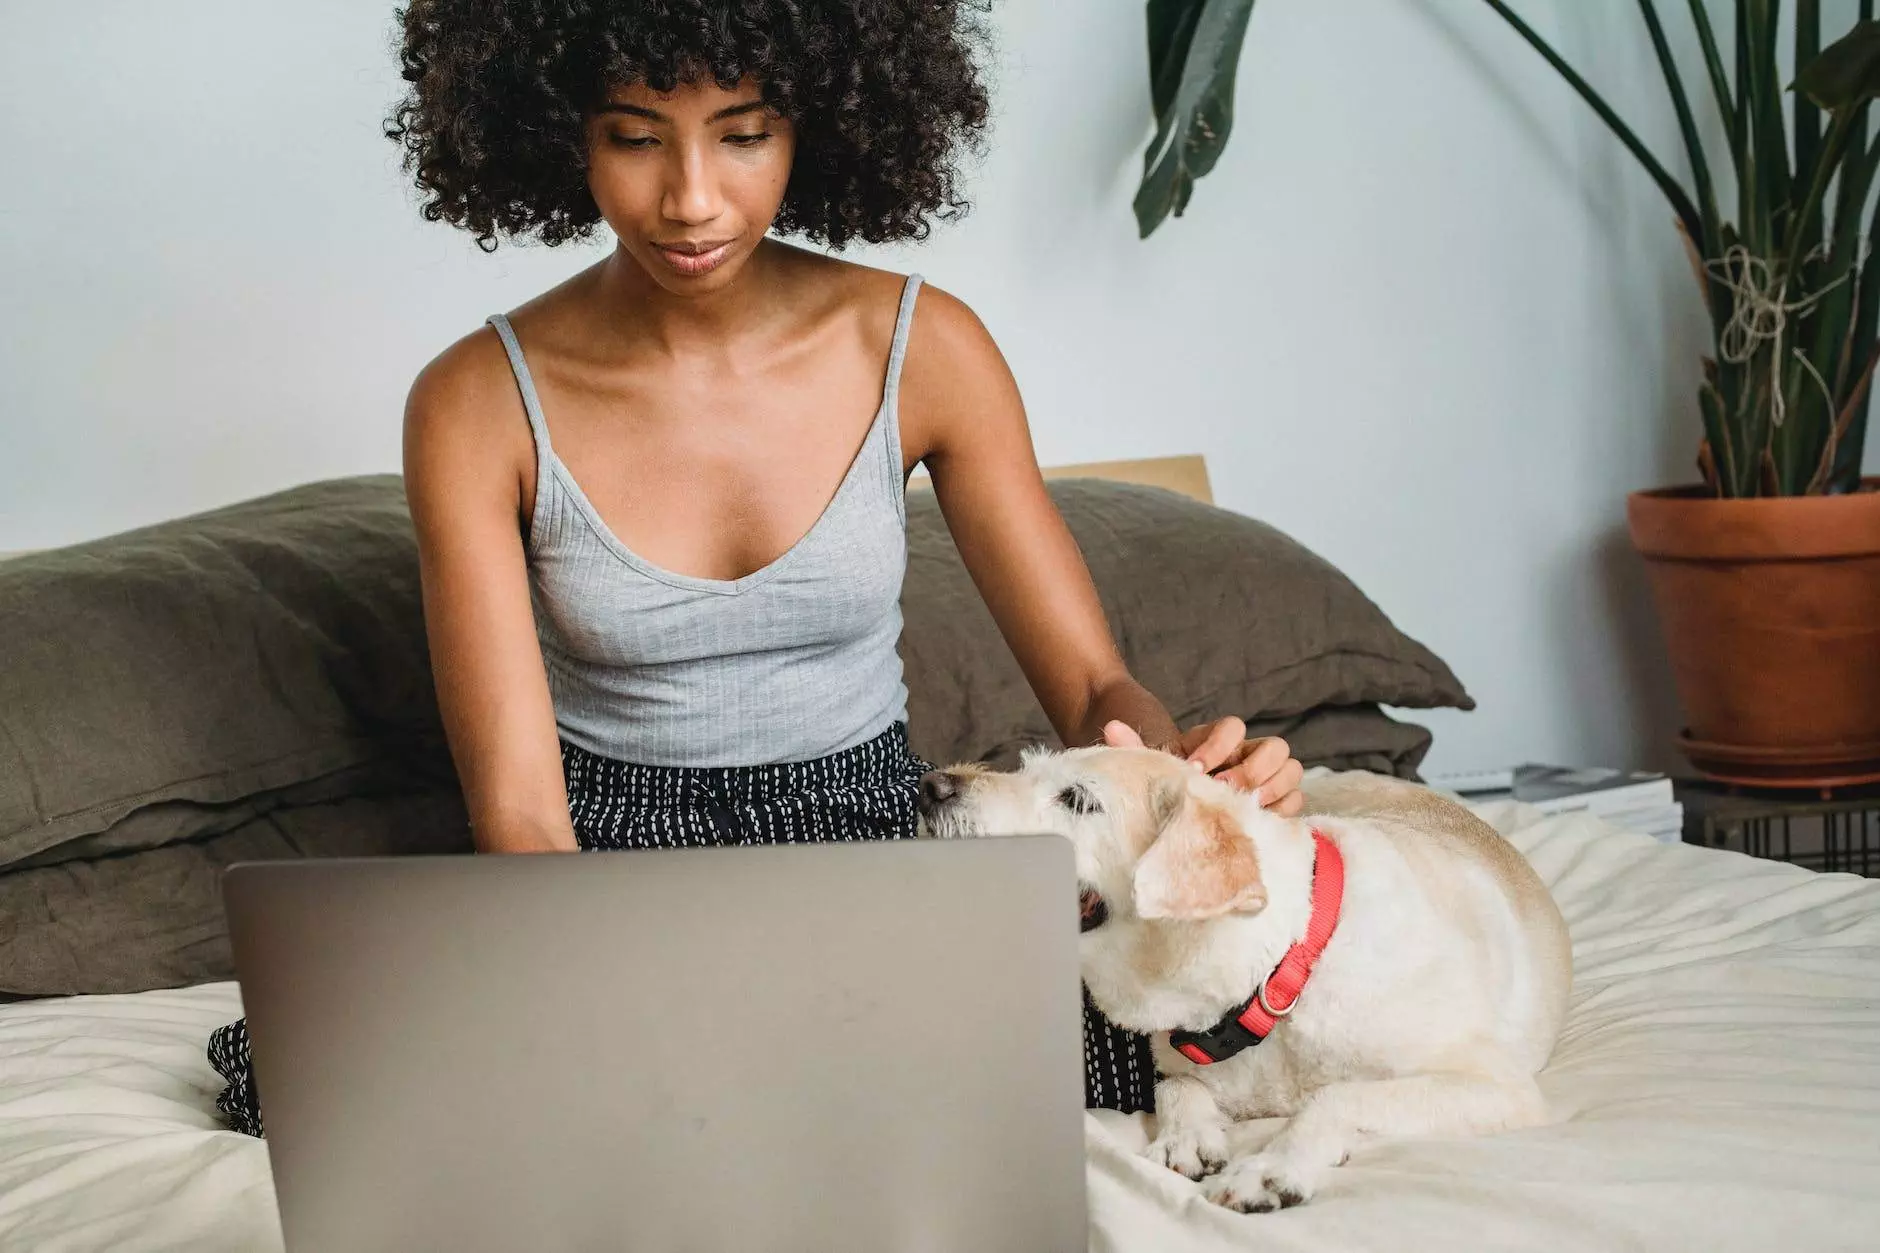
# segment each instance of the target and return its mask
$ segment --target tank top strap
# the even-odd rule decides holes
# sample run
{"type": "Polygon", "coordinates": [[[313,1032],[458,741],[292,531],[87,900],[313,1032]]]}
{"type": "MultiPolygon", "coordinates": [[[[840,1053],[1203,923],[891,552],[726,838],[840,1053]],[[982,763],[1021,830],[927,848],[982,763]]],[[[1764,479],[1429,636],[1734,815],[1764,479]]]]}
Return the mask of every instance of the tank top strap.
{"type": "Polygon", "coordinates": [[[545,463],[552,450],[543,409],[519,341],[506,315],[497,313],[486,320],[496,331],[502,343],[517,384],[536,445],[538,460],[545,463]]]}
{"type": "MultiPolygon", "coordinates": [[[[919,274],[908,275],[904,285],[888,361],[881,412],[877,425],[881,433],[882,470],[885,476],[884,489],[902,525],[906,520],[906,482],[898,407],[900,381],[916,301],[923,279],[919,274]]],[[[871,430],[870,441],[876,437],[871,430]]]]}
{"type": "Polygon", "coordinates": [[[923,279],[919,274],[910,274],[905,281],[890,351],[885,388],[885,400],[891,413],[896,407],[900,380],[916,301],[923,279]]]}

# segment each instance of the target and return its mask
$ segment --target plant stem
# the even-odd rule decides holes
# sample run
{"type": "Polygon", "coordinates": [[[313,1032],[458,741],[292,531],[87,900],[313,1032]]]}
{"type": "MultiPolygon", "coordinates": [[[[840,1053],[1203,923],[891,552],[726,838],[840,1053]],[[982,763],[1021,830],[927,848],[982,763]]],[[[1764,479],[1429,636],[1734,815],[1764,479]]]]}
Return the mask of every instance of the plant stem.
{"type": "Polygon", "coordinates": [[[1682,187],[1590,85],[1535,32],[1501,0],[1483,0],[1496,12],[1562,75],[1644,167],[1670,203],[1692,240],[1704,239],[1703,221],[1694,203],[1682,187]]]}
{"type": "MultiPolygon", "coordinates": [[[[1821,139],[1820,110],[1804,93],[1796,92],[1792,108],[1793,143],[1796,180],[1800,181],[1804,170],[1812,168],[1821,139]]],[[[1794,35],[1794,71],[1798,73],[1820,52],[1820,0],[1797,0],[1794,35]]],[[[1802,225],[1812,233],[1819,234],[1826,228],[1817,220],[1809,220],[1802,225]]]]}
{"type": "Polygon", "coordinates": [[[1784,281],[1794,277],[1810,243],[1810,233],[1798,224],[1806,222],[1819,213],[1829,181],[1840,162],[1860,110],[1856,106],[1836,111],[1833,115],[1827,138],[1816,164],[1807,196],[1797,217],[1798,227],[1792,231],[1786,257],[1780,274],[1784,281]]]}
{"type": "Polygon", "coordinates": [[[1703,228],[1699,243],[1700,251],[1705,258],[1715,257],[1720,250],[1717,245],[1718,212],[1708,164],[1692,111],[1653,0],[1639,0],[1639,6],[1665,79],[1691,166],[1703,228]]]}
{"type": "Polygon", "coordinates": [[[1748,98],[1750,89],[1748,14],[1746,0],[1737,0],[1733,30],[1735,73],[1735,99],[1731,117],[1733,155],[1738,174],[1738,227],[1744,243],[1754,252],[1762,246],[1756,228],[1759,185],[1757,180],[1753,145],[1750,134],[1748,98]]]}
{"type": "Polygon", "coordinates": [[[1688,0],[1692,18],[1704,56],[1708,74],[1719,111],[1729,130],[1733,154],[1737,144],[1737,123],[1735,106],[1714,33],[1703,0],[1688,0]]]}
{"type": "Polygon", "coordinates": [[[1751,248],[1760,256],[1773,257],[1793,232],[1797,218],[1781,216],[1784,205],[1793,208],[1789,159],[1776,61],[1779,0],[1744,0],[1738,12],[1748,18],[1747,87],[1741,101],[1746,113],[1746,137],[1754,154],[1757,209],[1753,232],[1746,222],[1745,233],[1751,236],[1751,248]]]}

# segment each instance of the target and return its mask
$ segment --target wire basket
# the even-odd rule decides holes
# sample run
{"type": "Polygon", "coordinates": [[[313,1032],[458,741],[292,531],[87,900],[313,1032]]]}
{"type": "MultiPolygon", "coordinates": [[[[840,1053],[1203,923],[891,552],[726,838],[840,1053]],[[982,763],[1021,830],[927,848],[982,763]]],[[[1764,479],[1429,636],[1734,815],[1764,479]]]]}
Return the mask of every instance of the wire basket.
{"type": "Polygon", "coordinates": [[[1675,791],[1684,807],[1683,839],[1688,843],[1728,849],[1823,871],[1845,872],[1880,878],[1880,786],[1849,789],[1816,797],[1799,797],[1793,792],[1774,794],[1692,780],[1679,780],[1675,791]]]}

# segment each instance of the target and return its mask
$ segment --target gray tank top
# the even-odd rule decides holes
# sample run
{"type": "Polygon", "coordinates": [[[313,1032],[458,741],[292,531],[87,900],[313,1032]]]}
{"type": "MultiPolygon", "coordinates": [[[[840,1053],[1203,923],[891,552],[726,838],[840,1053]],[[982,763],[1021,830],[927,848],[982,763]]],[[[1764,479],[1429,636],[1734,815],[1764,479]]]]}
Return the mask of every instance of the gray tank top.
{"type": "Polygon", "coordinates": [[[905,482],[897,417],[899,380],[920,279],[910,275],[903,289],[879,411],[834,496],[809,532],[770,565],[736,580],[705,579],[667,571],[634,554],[612,533],[552,447],[545,417],[517,337],[504,315],[490,317],[507,353],[532,430],[537,456],[536,493],[526,544],[535,622],[560,735],[569,743],[606,757],[652,766],[748,766],[815,759],[866,742],[906,717],[906,690],[897,649],[902,626],[900,595],[905,566],[905,482]]]}

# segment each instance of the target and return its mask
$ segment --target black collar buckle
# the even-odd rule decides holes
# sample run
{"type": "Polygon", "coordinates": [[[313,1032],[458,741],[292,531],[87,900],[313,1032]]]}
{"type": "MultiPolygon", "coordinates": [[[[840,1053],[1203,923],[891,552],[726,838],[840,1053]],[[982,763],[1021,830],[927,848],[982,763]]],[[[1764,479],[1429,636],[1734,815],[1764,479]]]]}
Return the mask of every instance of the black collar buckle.
{"type": "Polygon", "coordinates": [[[1191,1061],[1204,1065],[1221,1062],[1261,1043],[1265,1037],[1257,1034],[1244,1025],[1238,1018],[1245,1009],[1233,1009],[1213,1026],[1200,1032],[1176,1031],[1170,1033],[1171,1046],[1191,1061]]]}

